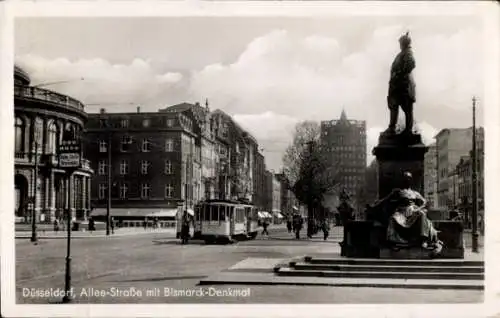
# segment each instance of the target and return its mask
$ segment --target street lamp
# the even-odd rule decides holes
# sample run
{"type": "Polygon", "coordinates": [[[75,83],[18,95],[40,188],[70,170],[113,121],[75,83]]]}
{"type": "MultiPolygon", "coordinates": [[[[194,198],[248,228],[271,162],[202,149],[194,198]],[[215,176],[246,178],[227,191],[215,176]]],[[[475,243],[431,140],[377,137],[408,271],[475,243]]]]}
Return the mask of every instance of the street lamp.
{"type": "Polygon", "coordinates": [[[36,220],[37,216],[36,212],[37,204],[38,179],[38,152],[39,140],[43,127],[41,127],[42,124],[38,121],[35,122],[34,131],[35,152],[34,173],[34,191],[33,198],[32,221],[32,231],[31,242],[38,242],[37,231],[36,220]]]}
{"type": "Polygon", "coordinates": [[[478,209],[477,186],[477,168],[476,133],[476,98],[475,95],[472,99],[473,122],[472,129],[472,166],[472,252],[478,253],[478,236],[479,238],[478,229],[478,209]]]}

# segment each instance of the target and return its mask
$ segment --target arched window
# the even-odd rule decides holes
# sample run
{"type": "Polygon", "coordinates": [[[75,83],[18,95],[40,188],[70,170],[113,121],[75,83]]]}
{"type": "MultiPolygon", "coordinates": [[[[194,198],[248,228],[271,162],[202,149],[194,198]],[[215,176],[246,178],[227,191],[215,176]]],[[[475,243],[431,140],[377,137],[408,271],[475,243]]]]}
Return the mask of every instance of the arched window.
{"type": "Polygon", "coordinates": [[[47,141],[48,153],[52,154],[56,153],[58,145],[58,137],[57,139],[58,133],[58,129],[55,123],[56,122],[51,122],[49,125],[47,133],[47,141]]]}
{"type": "Polygon", "coordinates": [[[25,132],[25,124],[24,120],[16,116],[15,121],[15,152],[24,152],[25,132]]]}

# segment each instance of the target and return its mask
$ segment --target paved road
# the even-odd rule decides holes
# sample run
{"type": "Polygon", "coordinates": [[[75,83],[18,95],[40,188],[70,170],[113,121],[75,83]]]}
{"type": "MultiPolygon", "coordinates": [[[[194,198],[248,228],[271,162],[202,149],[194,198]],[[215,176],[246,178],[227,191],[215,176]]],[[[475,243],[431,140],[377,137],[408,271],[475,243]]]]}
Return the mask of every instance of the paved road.
{"type": "MultiPolygon", "coordinates": [[[[285,259],[310,254],[339,252],[338,243],[341,239],[341,228],[333,228],[331,239],[324,241],[319,236],[310,240],[297,240],[283,228],[272,229],[269,237],[259,237],[255,240],[229,245],[206,245],[201,242],[194,241],[188,245],[181,245],[169,235],[155,233],[147,235],[74,240],[72,247],[72,281],[76,303],[194,303],[198,302],[291,303],[303,302],[316,303],[419,302],[463,302],[469,300],[476,300],[482,294],[469,291],[424,291],[400,292],[376,289],[278,286],[231,286],[203,287],[204,297],[198,297],[198,282],[204,278],[225,270],[241,261],[250,258],[264,258],[285,259]],[[226,293],[217,297],[216,293],[226,293]],[[170,296],[166,296],[165,291],[169,292],[170,296]],[[107,295],[99,294],[107,291],[107,295]]],[[[57,303],[61,300],[53,291],[64,288],[65,240],[43,240],[37,245],[33,245],[27,240],[16,240],[16,290],[18,303],[57,303]],[[39,292],[48,292],[52,287],[52,294],[47,296],[27,295],[26,291],[39,292]]]]}

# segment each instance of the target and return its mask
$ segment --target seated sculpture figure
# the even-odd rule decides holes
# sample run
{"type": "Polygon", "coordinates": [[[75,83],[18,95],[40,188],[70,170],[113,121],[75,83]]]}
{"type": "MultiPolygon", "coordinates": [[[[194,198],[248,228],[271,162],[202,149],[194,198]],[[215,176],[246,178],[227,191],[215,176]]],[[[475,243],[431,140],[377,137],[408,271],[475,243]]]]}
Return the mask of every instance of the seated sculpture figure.
{"type": "Polygon", "coordinates": [[[433,226],[432,221],[427,218],[425,206],[426,201],[419,192],[411,189],[412,179],[412,175],[408,172],[404,172],[404,183],[402,189],[394,189],[389,195],[375,203],[368,211],[368,218],[377,221],[382,225],[387,227],[386,237],[388,245],[394,250],[398,250],[403,247],[409,247],[420,246],[425,249],[429,250],[431,256],[436,256],[440,254],[443,244],[438,238],[438,232],[433,226]]]}

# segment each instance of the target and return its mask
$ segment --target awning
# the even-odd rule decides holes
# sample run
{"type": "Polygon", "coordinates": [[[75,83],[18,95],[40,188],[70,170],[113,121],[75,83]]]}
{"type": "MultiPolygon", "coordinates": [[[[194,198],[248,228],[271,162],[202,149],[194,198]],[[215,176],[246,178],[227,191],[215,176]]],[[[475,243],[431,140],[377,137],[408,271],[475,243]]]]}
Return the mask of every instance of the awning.
{"type": "Polygon", "coordinates": [[[176,217],[178,210],[176,209],[161,209],[163,210],[146,215],[149,217],[176,217]]]}
{"type": "Polygon", "coordinates": [[[282,219],[280,218],[284,218],[284,216],[279,212],[275,212],[274,214],[276,217],[282,219]]]}
{"type": "MultiPolygon", "coordinates": [[[[115,217],[144,217],[142,218],[149,217],[174,217],[177,213],[177,209],[172,209],[150,208],[110,208],[110,216],[115,217]]],[[[108,210],[104,208],[95,208],[90,214],[91,217],[98,216],[106,216],[108,210]]]]}
{"type": "Polygon", "coordinates": [[[297,208],[299,207],[294,206],[293,207],[292,209],[296,211],[300,210],[297,208]]]}
{"type": "Polygon", "coordinates": [[[192,216],[194,216],[194,211],[191,209],[187,209],[187,213],[192,216]]]}
{"type": "Polygon", "coordinates": [[[259,211],[258,214],[260,218],[272,218],[272,215],[269,213],[265,211],[259,211]]]}

